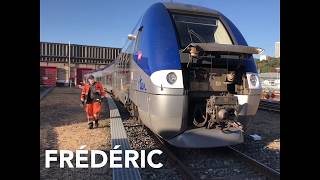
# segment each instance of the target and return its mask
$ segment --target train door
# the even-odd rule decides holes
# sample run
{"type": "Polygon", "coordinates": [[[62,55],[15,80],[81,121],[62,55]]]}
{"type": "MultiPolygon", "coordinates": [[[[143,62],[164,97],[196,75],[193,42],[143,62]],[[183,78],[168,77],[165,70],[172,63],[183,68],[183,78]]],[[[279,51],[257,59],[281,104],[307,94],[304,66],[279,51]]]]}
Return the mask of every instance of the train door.
{"type": "MultiPolygon", "coordinates": [[[[145,85],[146,79],[143,79],[143,75],[139,74],[144,72],[139,72],[139,70],[130,68],[134,72],[130,72],[133,74],[128,73],[130,74],[129,79],[131,75],[132,76],[131,80],[132,79],[131,83],[133,83],[131,87],[135,89],[134,95],[137,100],[139,111],[139,115],[142,121],[147,127],[151,128],[150,116],[149,111],[150,108],[148,98],[149,100],[149,94],[140,88],[138,88],[138,84],[140,84],[140,83],[145,85]]],[[[143,56],[143,52],[140,48],[140,43],[142,42],[143,34],[143,27],[141,24],[141,18],[133,32],[135,36],[134,43],[133,49],[132,47],[133,53],[131,57],[130,56],[130,60],[133,64],[136,58],[139,58],[139,56],[143,56]]]]}
{"type": "MultiPolygon", "coordinates": [[[[150,102],[149,104],[150,94],[147,92],[143,92],[142,95],[141,99],[143,102],[141,107],[144,109],[145,113],[144,118],[145,118],[145,122],[143,123],[147,124],[145,125],[152,129],[151,119],[150,114],[150,102]]],[[[141,25],[137,31],[137,37],[135,43],[134,51],[137,58],[139,58],[140,55],[141,57],[142,59],[143,57],[143,53],[141,49],[140,50],[140,45],[142,41],[143,37],[143,26],[141,25]]],[[[145,82],[144,83],[145,85],[145,82]]]]}

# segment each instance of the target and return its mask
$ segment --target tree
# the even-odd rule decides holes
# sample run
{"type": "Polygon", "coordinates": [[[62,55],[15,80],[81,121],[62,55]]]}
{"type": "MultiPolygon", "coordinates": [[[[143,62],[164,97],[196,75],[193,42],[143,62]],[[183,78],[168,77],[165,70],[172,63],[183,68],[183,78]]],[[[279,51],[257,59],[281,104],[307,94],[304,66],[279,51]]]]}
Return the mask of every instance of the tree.
{"type": "Polygon", "coordinates": [[[268,60],[260,61],[256,62],[257,68],[260,69],[260,73],[274,72],[278,72],[276,70],[276,68],[280,67],[280,58],[272,58],[268,60]]]}

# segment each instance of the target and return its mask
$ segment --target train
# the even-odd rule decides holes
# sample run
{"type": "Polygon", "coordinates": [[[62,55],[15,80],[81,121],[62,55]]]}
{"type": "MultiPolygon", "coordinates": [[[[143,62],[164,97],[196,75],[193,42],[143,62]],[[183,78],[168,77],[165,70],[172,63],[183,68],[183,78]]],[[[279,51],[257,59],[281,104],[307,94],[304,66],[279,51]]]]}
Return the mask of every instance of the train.
{"type": "Polygon", "coordinates": [[[84,82],[90,74],[95,76],[114,97],[123,103],[133,117],[148,128],[155,134],[173,146],[184,148],[206,148],[228,146],[243,143],[247,124],[255,115],[259,105],[262,89],[253,55],[262,53],[263,49],[249,46],[241,33],[233,23],[219,11],[199,6],[179,3],[164,2],[152,4],[140,18],[130,34],[120,53],[111,65],[103,69],[87,73],[84,77],[84,82]]]}

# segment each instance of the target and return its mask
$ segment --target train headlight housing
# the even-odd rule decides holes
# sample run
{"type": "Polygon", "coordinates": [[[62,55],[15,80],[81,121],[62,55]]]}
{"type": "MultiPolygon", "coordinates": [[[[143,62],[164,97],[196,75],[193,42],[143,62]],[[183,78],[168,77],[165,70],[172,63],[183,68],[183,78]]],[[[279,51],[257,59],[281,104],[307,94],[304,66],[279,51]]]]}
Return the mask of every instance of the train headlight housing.
{"type": "Polygon", "coordinates": [[[176,74],[173,72],[169,72],[171,73],[168,73],[166,78],[168,83],[170,84],[174,84],[176,82],[177,78],[176,74]]]}
{"type": "Polygon", "coordinates": [[[254,86],[256,86],[257,82],[257,80],[258,80],[256,75],[255,74],[251,74],[250,77],[250,83],[254,86]]]}

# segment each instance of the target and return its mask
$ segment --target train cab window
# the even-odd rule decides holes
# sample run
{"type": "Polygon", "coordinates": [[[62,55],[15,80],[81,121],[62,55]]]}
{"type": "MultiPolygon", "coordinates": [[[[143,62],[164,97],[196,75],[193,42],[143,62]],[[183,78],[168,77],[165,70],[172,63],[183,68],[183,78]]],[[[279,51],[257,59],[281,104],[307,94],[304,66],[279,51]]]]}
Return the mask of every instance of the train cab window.
{"type": "Polygon", "coordinates": [[[176,14],[172,14],[173,19],[175,24],[181,48],[182,49],[191,43],[211,43],[228,44],[232,44],[232,41],[226,29],[222,23],[218,18],[214,17],[209,17],[195,16],[176,14]]]}

